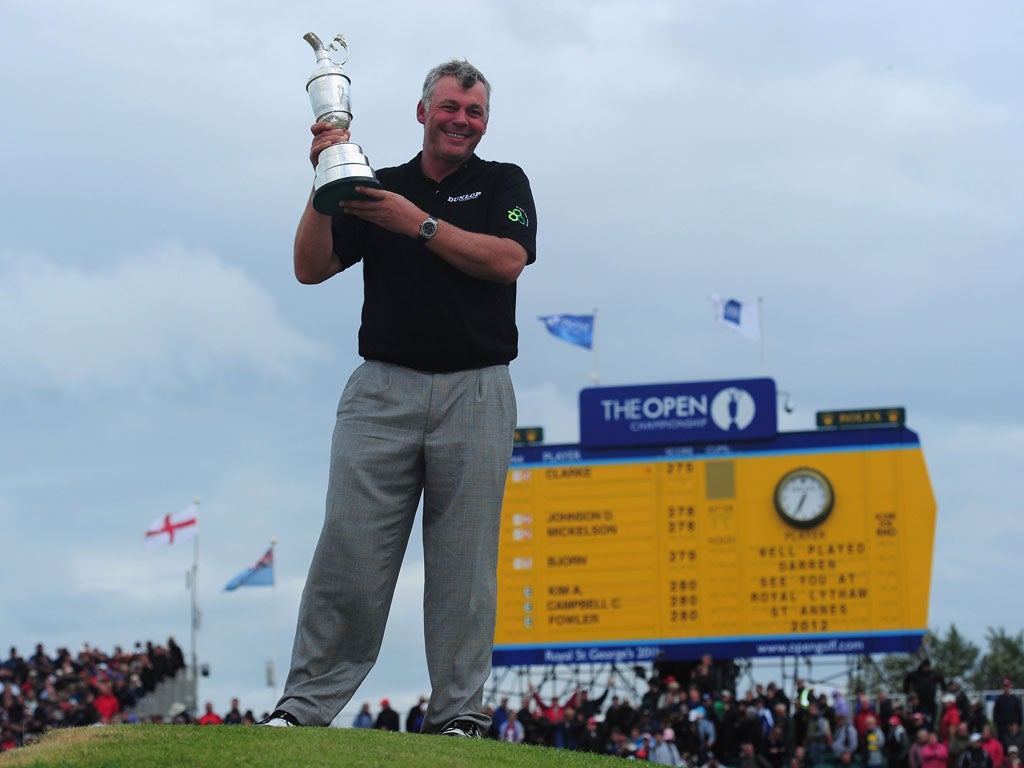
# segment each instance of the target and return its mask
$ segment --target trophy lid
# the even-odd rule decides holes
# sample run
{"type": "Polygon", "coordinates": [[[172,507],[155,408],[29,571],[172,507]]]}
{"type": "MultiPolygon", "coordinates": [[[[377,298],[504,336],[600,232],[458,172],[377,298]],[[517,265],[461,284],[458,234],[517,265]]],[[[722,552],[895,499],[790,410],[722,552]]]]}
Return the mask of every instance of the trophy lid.
{"type": "Polygon", "coordinates": [[[336,34],[330,45],[325,46],[319,37],[315,33],[311,32],[303,36],[313,49],[317,57],[317,69],[312,73],[307,82],[307,91],[312,80],[328,75],[339,75],[349,79],[340,66],[347,61],[348,50],[347,45],[342,34],[336,34]],[[341,49],[345,51],[340,61],[334,61],[330,55],[330,51],[336,51],[341,49]]]}

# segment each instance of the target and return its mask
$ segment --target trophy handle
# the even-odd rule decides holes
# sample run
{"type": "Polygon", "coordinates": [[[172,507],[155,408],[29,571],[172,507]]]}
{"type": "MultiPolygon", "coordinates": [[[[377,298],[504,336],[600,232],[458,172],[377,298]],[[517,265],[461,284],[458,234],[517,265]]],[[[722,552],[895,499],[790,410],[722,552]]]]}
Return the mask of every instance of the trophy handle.
{"type": "Polygon", "coordinates": [[[348,50],[347,43],[343,35],[339,33],[334,38],[331,45],[329,47],[330,50],[338,50],[342,48],[345,50],[344,57],[339,63],[342,64],[346,63],[348,54],[348,50]]]}

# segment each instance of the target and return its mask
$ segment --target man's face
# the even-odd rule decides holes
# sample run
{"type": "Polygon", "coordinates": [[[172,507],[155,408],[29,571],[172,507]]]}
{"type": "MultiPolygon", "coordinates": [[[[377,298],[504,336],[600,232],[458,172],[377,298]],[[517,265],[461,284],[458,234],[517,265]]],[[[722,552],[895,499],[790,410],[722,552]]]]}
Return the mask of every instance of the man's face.
{"type": "Polygon", "coordinates": [[[460,164],[470,158],[486,130],[488,118],[488,106],[485,86],[478,81],[471,89],[463,90],[454,77],[448,76],[440,79],[434,89],[428,109],[421,102],[417,108],[417,119],[424,127],[424,153],[451,164],[460,164]]]}

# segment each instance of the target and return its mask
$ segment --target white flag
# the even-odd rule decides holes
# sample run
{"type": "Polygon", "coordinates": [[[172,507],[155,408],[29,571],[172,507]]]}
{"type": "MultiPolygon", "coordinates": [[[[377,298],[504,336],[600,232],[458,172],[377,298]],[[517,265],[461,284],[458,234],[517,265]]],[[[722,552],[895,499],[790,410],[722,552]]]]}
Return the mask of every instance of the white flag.
{"type": "Polygon", "coordinates": [[[754,341],[760,341],[761,335],[759,305],[752,303],[744,303],[732,298],[726,298],[713,293],[710,297],[714,307],[715,317],[717,321],[744,336],[754,341]]]}
{"type": "Polygon", "coordinates": [[[144,545],[147,550],[193,539],[198,535],[198,507],[194,503],[176,513],[163,515],[153,522],[146,531],[144,545]]]}

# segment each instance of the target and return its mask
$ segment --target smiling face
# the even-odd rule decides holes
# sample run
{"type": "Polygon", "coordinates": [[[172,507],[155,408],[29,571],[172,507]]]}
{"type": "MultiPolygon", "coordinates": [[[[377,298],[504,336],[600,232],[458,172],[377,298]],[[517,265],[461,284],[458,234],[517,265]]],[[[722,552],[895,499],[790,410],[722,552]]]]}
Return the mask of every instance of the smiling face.
{"type": "Polygon", "coordinates": [[[439,164],[453,170],[470,158],[486,130],[488,117],[488,102],[484,85],[480,81],[468,89],[463,89],[454,77],[446,76],[437,82],[428,106],[420,102],[417,108],[417,119],[424,127],[424,165],[439,164]]]}

